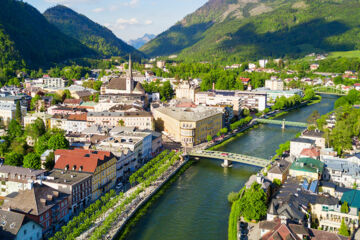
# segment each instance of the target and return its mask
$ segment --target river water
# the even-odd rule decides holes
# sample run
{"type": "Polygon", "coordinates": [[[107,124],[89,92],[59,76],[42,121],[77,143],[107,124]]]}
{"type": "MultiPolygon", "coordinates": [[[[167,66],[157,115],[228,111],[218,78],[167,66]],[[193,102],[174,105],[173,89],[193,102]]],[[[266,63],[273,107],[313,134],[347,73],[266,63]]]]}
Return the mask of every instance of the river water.
{"type": "MultiPolygon", "coordinates": [[[[239,191],[250,176],[260,169],[238,163],[233,163],[233,168],[225,169],[220,166],[221,161],[208,159],[202,159],[197,162],[178,178],[173,184],[150,208],[148,212],[137,224],[128,236],[127,240],[227,240],[228,218],[230,210],[230,206],[227,201],[227,196],[230,191],[239,191]]],[[[255,156],[269,159],[274,155],[278,145],[293,138],[303,128],[289,127],[282,131],[280,126],[265,124],[249,131],[223,147],[219,150],[255,156]]],[[[321,115],[333,110],[334,101],[338,98],[335,96],[323,95],[321,103],[316,104],[298,109],[282,117],[289,121],[305,122],[309,115],[316,109],[321,115]]]]}

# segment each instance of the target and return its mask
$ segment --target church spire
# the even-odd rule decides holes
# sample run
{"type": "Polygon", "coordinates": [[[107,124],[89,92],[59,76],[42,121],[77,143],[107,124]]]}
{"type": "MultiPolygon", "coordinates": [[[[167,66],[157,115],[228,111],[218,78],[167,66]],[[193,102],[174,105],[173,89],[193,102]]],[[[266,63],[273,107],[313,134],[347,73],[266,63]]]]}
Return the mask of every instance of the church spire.
{"type": "Polygon", "coordinates": [[[132,80],[132,63],[131,54],[129,54],[129,71],[128,75],[132,80]]]}
{"type": "Polygon", "coordinates": [[[133,82],[132,67],[131,54],[129,54],[129,63],[128,72],[126,80],[126,89],[127,93],[131,93],[133,89],[134,86],[133,82]]]}

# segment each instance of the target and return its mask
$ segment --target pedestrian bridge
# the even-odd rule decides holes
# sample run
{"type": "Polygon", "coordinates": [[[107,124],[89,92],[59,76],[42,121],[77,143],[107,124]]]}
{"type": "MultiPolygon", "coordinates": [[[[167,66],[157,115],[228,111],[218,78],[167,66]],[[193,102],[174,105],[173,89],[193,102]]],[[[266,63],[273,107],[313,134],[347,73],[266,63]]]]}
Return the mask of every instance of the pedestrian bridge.
{"type": "Polygon", "coordinates": [[[246,155],[233,153],[216,151],[204,150],[195,150],[188,153],[188,156],[195,157],[213,158],[214,159],[224,160],[223,167],[227,167],[231,165],[231,162],[237,162],[254,166],[260,167],[264,167],[268,165],[269,164],[269,160],[246,155]]]}
{"type": "Polygon", "coordinates": [[[258,122],[259,123],[264,123],[280,125],[283,127],[281,128],[285,128],[285,126],[302,127],[307,127],[307,123],[299,122],[294,122],[283,120],[278,120],[262,119],[258,118],[254,120],[258,122]]]}

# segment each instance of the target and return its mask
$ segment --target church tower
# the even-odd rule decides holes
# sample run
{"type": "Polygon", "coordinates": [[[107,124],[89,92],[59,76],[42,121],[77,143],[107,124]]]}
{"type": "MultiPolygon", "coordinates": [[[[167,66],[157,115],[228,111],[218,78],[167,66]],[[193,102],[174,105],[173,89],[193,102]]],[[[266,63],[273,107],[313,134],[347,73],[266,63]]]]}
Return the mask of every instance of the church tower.
{"type": "Polygon", "coordinates": [[[132,66],[131,53],[129,56],[129,61],[128,72],[126,80],[126,92],[128,93],[132,93],[133,87],[133,81],[132,70],[132,66]]]}

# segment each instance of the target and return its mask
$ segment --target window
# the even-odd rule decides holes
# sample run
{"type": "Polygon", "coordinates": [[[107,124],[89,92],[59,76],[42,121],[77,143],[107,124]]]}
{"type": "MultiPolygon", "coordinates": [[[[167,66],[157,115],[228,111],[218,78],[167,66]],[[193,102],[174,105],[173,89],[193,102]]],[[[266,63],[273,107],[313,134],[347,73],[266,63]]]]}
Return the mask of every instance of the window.
{"type": "Polygon", "coordinates": [[[49,214],[47,211],[46,216],[47,219],[49,215],[49,214]]]}
{"type": "Polygon", "coordinates": [[[25,228],[24,233],[25,236],[27,234],[27,230],[25,228]]]}
{"type": "Polygon", "coordinates": [[[43,216],[40,216],[40,221],[43,221],[43,216]]]}
{"type": "Polygon", "coordinates": [[[34,225],[33,223],[32,228],[35,229],[35,224],[34,225]]]}

